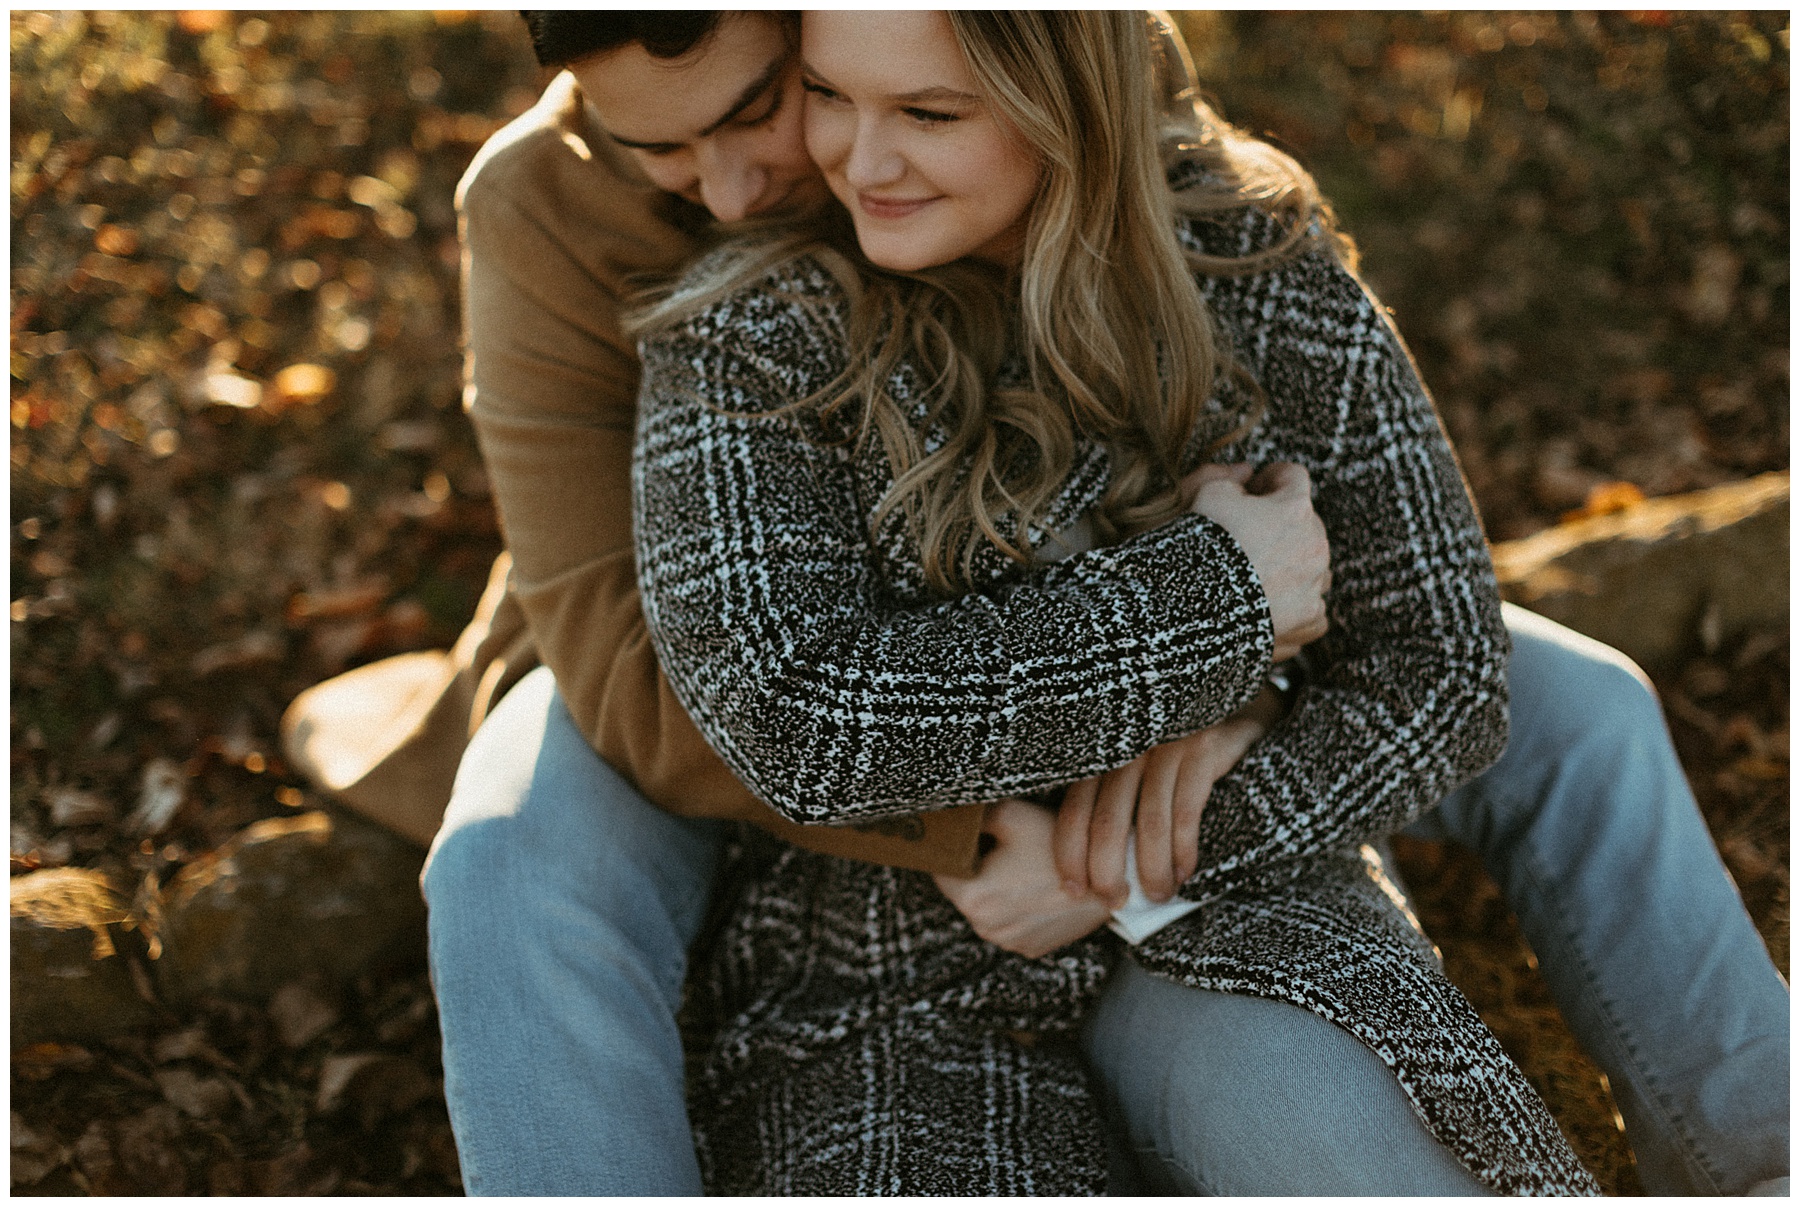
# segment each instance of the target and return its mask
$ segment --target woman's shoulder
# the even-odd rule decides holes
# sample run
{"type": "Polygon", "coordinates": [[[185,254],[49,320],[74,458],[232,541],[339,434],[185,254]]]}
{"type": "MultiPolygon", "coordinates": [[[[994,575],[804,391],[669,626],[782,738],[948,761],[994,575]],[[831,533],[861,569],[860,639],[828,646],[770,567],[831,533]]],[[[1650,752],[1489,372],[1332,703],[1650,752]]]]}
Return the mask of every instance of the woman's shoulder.
{"type": "Polygon", "coordinates": [[[1235,143],[1237,159],[1229,166],[1192,151],[1180,155],[1168,166],[1167,179],[1181,216],[1180,237],[1187,250],[1207,259],[1223,261],[1219,269],[1226,272],[1230,261],[1241,260],[1260,268],[1318,253],[1341,264],[1346,246],[1335,227],[1330,211],[1303,170],[1283,155],[1250,139],[1235,143]],[[1288,249],[1294,255],[1270,255],[1288,249]]]}
{"type": "Polygon", "coordinates": [[[1268,303],[1279,298],[1279,311],[1317,315],[1365,310],[1373,306],[1327,213],[1301,215],[1255,200],[1246,200],[1236,205],[1183,216],[1177,233],[1183,248],[1196,258],[1196,277],[1209,301],[1227,322],[1253,317],[1265,321],[1275,316],[1268,303]],[[1242,305],[1255,309],[1254,317],[1235,314],[1242,305]]]}
{"type": "Polygon", "coordinates": [[[663,306],[673,320],[645,336],[643,351],[647,359],[661,355],[689,359],[699,353],[701,361],[726,366],[719,371],[737,378],[732,387],[754,389],[754,377],[766,378],[762,385],[786,397],[765,399],[745,410],[762,410],[814,392],[834,378],[843,368],[849,298],[845,285],[817,253],[804,252],[772,260],[755,248],[727,244],[704,255],[684,273],[663,306]]]}
{"type": "Polygon", "coordinates": [[[805,251],[776,257],[758,246],[728,243],[703,255],[683,273],[664,305],[682,316],[672,329],[710,340],[728,336],[738,342],[759,344],[772,335],[809,333],[828,328],[840,332],[849,299],[844,285],[815,252],[805,251]]]}
{"type": "Polygon", "coordinates": [[[1290,229],[1280,216],[1264,205],[1251,201],[1244,201],[1225,208],[1182,216],[1179,233],[1184,248],[1190,252],[1221,261],[1250,260],[1275,250],[1284,242],[1290,229]]]}

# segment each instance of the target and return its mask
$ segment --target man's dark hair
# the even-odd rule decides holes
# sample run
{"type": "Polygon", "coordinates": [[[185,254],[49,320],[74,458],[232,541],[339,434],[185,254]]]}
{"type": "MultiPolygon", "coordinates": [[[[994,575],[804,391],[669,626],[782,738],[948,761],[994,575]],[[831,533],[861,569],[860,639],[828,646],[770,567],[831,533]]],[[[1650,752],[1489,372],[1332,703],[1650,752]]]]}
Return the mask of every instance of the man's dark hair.
{"type": "Polygon", "coordinates": [[[724,11],[522,10],[538,61],[544,67],[564,67],[586,57],[639,43],[655,58],[672,59],[687,55],[713,34],[724,11]]]}

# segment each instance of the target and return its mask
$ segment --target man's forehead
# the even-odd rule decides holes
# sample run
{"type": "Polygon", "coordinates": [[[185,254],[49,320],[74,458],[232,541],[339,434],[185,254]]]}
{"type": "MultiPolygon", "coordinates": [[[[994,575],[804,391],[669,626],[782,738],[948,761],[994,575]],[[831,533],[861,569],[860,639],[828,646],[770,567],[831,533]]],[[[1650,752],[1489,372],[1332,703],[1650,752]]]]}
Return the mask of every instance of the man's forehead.
{"type": "Polygon", "coordinates": [[[694,52],[676,59],[658,59],[636,44],[580,62],[572,70],[606,132],[626,146],[680,146],[707,135],[753,101],[780,72],[793,52],[780,21],[757,14],[733,14],[694,52]]]}

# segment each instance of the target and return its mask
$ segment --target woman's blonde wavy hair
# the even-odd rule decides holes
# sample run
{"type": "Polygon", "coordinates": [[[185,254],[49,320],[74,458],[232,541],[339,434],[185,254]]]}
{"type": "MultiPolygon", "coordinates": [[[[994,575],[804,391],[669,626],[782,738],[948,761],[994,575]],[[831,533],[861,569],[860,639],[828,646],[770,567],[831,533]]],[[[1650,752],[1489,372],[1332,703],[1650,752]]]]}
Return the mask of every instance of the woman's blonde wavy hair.
{"type": "Polygon", "coordinates": [[[1177,485],[1184,471],[1253,428],[1262,408],[1260,388],[1234,366],[1228,341],[1209,313],[1193,274],[1250,271],[1319,241],[1331,223],[1311,178],[1290,158],[1218,120],[1187,86],[1185,50],[1143,11],[957,11],[946,14],[986,100],[1038,156],[1045,168],[1016,275],[970,259],[914,273],[882,270],[862,259],[843,211],[738,227],[715,275],[652,299],[631,323],[639,333],[671,327],[796,256],[810,254],[839,280],[849,299],[847,369],[825,388],[795,404],[843,420],[858,440],[881,440],[895,483],[871,519],[871,534],[898,507],[917,543],[926,583],[948,596],[976,585],[975,555],[985,543],[1020,563],[1033,558],[1033,526],[1073,469],[1080,436],[1099,442],[1112,456],[1111,485],[1091,518],[1101,544],[1168,522],[1184,510],[1177,485]],[[1178,215],[1216,213],[1248,204],[1276,212],[1286,233],[1275,245],[1241,259],[1186,253],[1175,234],[1178,215]],[[887,389],[902,364],[911,366],[928,402],[923,421],[902,411],[887,389]],[[1169,188],[1167,171],[1177,158],[1197,160],[1198,179],[1178,193],[1169,188]],[[1001,385],[1001,367],[1010,355],[1024,368],[1014,384],[1001,385]],[[1217,389],[1227,375],[1241,388],[1217,389]]]}

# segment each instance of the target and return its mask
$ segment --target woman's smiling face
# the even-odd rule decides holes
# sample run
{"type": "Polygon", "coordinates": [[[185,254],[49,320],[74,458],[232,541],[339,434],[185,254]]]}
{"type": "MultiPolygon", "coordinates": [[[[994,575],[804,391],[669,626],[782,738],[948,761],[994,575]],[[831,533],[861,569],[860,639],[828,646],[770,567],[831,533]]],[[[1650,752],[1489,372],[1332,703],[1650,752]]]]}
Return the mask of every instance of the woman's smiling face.
{"type": "Polygon", "coordinates": [[[944,13],[935,11],[856,11],[807,11],[801,21],[806,145],[836,197],[851,212],[862,251],[874,265],[897,270],[919,270],[970,256],[1016,265],[1041,173],[1039,159],[981,93],[944,13]]]}

